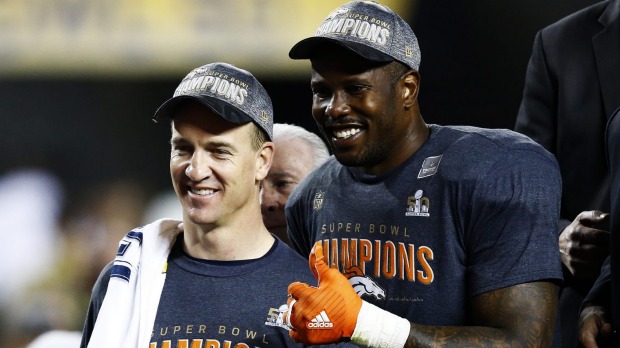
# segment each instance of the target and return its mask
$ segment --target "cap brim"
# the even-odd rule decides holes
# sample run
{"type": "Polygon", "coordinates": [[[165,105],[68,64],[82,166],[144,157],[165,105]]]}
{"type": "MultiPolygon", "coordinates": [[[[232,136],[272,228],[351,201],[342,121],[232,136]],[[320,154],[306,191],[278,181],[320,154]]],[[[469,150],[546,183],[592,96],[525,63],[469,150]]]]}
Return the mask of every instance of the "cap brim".
{"type": "Polygon", "coordinates": [[[253,121],[249,116],[233,106],[219,99],[202,95],[194,95],[189,94],[175,97],[169,99],[160,106],[155,113],[153,120],[157,122],[163,119],[172,119],[180,104],[189,100],[194,100],[206,106],[227,121],[236,124],[241,124],[251,122],[253,121]]]}
{"type": "Polygon", "coordinates": [[[385,62],[393,61],[396,59],[391,56],[378,50],[361,43],[347,41],[324,37],[311,37],[300,41],[292,47],[288,54],[291,59],[311,59],[324,45],[338,45],[347,49],[359,55],[364,58],[372,61],[385,62]]]}

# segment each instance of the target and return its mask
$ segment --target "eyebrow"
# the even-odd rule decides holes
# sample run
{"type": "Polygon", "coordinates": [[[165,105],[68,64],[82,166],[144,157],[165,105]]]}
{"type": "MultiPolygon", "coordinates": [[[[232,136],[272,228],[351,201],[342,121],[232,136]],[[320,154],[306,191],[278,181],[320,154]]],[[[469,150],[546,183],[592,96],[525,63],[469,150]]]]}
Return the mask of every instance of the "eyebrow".
{"type": "Polygon", "coordinates": [[[206,144],[210,147],[219,148],[226,148],[232,150],[234,151],[232,152],[237,152],[237,148],[233,143],[220,141],[210,141],[206,144]]]}
{"type": "MultiPolygon", "coordinates": [[[[373,84],[371,79],[366,76],[362,76],[358,75],[354,75],[343,78],[341,82],[346,85],[356,84],[369,85],[373,84]]],[[[326,78],[321,77],[320,79],[311,79],[310,83],[311,87],[329,85],[326,78]]]]}
{"type": "Polygon", "coordinates": [[[170,144],[173,145],[181,143],[187,142],[184,138],[177,136],[171,137],[170,144]]]}
{"type": "Polygon", "coordinates": [[[298,182],[300,182],[305,177],[300,173],[296,172],[284,171],[280,171],[274,172],[270,171],[266,177],[270,180],[288,180],[298,182]]]}
{"type": "MultiPolygon", "coordinates": [[[[236,153],[238,151],[236,147],[232,143],[223,141],[210,141],[203,145],[212,148],[226,148],[232,150],[236,153]]],[[[184,138],[180,136],[175,136],[171,138],[170,143],[172,146],[180,144],[191,143],[184,138]]]]}
{"type": "Polygon", "coordinates": [[[268,176],[280,178],[293,178],[294,176],[294,174],[287,171],[272,171],[268,173],[268,176]]]}

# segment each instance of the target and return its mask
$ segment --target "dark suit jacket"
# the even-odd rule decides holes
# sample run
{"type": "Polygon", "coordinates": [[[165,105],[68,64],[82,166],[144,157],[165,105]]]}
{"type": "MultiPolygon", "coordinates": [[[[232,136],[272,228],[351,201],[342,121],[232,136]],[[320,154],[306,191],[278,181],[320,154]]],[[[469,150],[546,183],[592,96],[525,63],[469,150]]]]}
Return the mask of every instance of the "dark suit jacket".
{"type": "MultiPolygon", "coordinates": [[[[611,275],[611,304],[614,327],[617,332],[620,328],[620,107],[614,114],[610,120],[607,131],[607,146],[611,175],[611,264],[609,272],[611,275]]],[[[603,272],[601,276],[605,276],[603,272]]]]}
{"type": "Polygon", "coordinates": [[[601,278],[605,278],[607,273],[611,275],[611,306],[612,318],[614,325],[616,331],[620,330],[620,108],[618,108],[609,121],[607,128],[607,151],[609,159],[609,166],[611,174],[611,256],[610,269],[606,272],[601,272],[601,278]]]}
{"type": "Polygon", "coordinates": [[[605,195],[608,190],[608,174],[604,146],[604,134],[607,120],[620,104],[620,20],[620,1],[612,0],[599,3],[575,13],[539,31],[536,36],[526,76],[524,92],[516,123],[515,129],[537,141],[558,158],[563,178],[562,218],[567,220],[562,229],[582,211],[597,208],[607,210],[605,195]]]}
{"type": "MultiPolygon", "coordinates": [[[[538,32],[536,36],[526,76],[524,93],[514,129],[529,136],[555,155],[559,162],[563,184],[560,232],[582,211],[596,209],[609,212],[609,176],[605,151],[605,130],[608,119],[620,104],[620,0],[611,0],[598,3],[568,16],[538,32]]],[[[591,285],[574,282],[566,272],[565,285],[561,291],[560,305],[557,328],[563,332],[562,346],[570,347],[576,344],[577,319],[580,305],[591,285]]]]}
{"type": "Polygon", "coordinates": [[[609,121],[606,133],[607,150],[611,177],[611,254],[602,269],[599,277],[585,300],[587,302],[592,302],[611,310],[613,326],[617,333],[620,328],[620,107],[612,116],[609,121]]]}

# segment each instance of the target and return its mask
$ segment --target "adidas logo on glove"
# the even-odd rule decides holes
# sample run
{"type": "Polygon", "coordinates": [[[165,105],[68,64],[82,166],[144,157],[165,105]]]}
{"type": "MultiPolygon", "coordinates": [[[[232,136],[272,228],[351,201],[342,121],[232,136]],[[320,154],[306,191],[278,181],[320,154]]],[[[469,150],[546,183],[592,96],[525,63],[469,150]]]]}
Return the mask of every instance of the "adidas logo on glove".
{"type": "Polygon", "coordinates": [[[332,323],[324,310],[323,310],[313,319],[309,322],[306,325],[308,329],[329,329],[333,328],[334,324],[332,323]]]}

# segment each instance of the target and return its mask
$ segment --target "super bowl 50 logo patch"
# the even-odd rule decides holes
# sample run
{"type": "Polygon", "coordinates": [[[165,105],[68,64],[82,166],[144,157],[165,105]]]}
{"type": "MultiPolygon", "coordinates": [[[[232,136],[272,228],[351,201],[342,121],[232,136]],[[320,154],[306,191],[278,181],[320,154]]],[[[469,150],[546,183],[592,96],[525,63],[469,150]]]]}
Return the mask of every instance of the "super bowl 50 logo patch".
{"type": "Polygon", "coordinates": [[[417,190],[414,195],[408,197],[406,213],[404,214],[407,216],[421,216],[428,217],[430,208],[430,201],[427,197],[423,197],[423,190],[417,190]]]}
{"type": "Polygon", "coordinates": [[[325,193],[321,191],[320,191],[316,193],[315,192],[315,197],[313,201],[313,209],[318,211],[319,210],[322,208],[324,200],[325,193]]]}
{"type": "Polygon", "coordinates": [[[277,308],[270,308],[268,313],[267,318],[265,325],[269,326],[273,326],[280,327],[290,330],[290,328],[286,325],[285,320],[285,316],[288,309],[287,304],[283,304],[277,308]]]}

